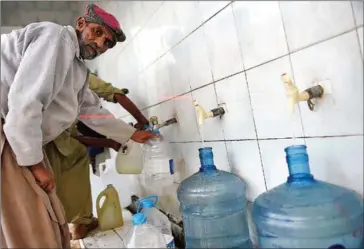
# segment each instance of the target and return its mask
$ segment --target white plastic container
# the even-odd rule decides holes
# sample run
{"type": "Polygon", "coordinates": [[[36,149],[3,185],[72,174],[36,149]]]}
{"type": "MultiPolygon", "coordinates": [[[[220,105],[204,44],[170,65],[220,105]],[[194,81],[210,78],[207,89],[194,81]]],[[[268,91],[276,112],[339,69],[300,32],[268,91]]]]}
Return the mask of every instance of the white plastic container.
{"type": "Polygon", "coordinates": [[[133,227],[130,228],[124,239],[126,248],[166,248],[166,242],[162,233],[158,229],[147,223],[147,218],[145,214],[141,213],[136,213],[138,214],[133,215],[133,227]]]}
{"type": "Polygon", "coordinates": [[[137,212],[139,212],[145,214],[147,218],[147,223],[153,226],[159,230],[163,235],[165,237],[167,248],[174,248],[174,239],[172,233],[171,227],[171,223],[167,217],[156,208],[156,205],[158,201],[158,196],[154,195],[153,195],[138,199],[138,203],[137,212]]]}
{"type": "Polygon", "coordinates": [[[143,168],[143,153],[141,145],[131,140],[130,140],[126,143],[126,147],[122,146],[118,152],[115,161],[115,165],[117,173],[122,174],[139,174],[142,172],[143,168]]]}
{"type": "Polygon", "coordinates": [[[170,174],[169,164],[170,156],[170,152],[169,145],[162,135],[157,135],[159,136],[149,139],[143,146],[143,165],[144,163],[143,173],[151,175],[157,178],[159,177],[163,177],[164,174],[170,174]]]}
{"type": "Polygon", "coordinates": [[[139,178],[140,183],[146,195],[156,194],[160,197],[166,194],[166,189],[167,191],[174,182],[174,178],[170,171],[170,154],[169,145],[162,135],[160,135],[147,141],[143,146],[143,171],[139,178]]]}

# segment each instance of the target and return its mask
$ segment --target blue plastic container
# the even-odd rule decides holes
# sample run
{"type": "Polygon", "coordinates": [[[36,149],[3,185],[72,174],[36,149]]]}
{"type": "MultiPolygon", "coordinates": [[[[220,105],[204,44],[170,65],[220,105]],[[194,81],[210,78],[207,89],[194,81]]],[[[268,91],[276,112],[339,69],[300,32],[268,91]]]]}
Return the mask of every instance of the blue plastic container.
{"type": "Polygon", "coordinates": [[[254,201],[253,210],[253,220],[257,229],[259,246],[261,248],[363,248],[363,198],[358,194],[351,190],[328,183],[314,179],[310,172],[309,161],[305,145],[300,145],[296,146],[290,146],[285,149],[289,172],[289,176],[286,182],[261,195],[254,201]]]}
{"type": "Polygon", "coordinates": [[[186,244],[186,248],[251,248],[251,244],[246,216],[247,206],[247,201],[245,195],[246,188],[244,182],[236,175],[217,169],[214,164],[213,157],[212,148],[201,148],[199,151],[201,166],[199,171],[183,181],[180,185],[177,191],[177,196],[180,203],[180,210],[182,214],[186,244]]]}

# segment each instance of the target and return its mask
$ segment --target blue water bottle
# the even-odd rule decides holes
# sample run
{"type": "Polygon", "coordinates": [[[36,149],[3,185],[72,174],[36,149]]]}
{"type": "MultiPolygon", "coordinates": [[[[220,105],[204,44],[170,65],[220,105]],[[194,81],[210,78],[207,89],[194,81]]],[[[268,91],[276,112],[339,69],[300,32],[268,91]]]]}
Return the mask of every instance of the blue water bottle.
{"type": "Polygon", "coordinates": [[[214,164],[212,148],[201,148],[199,151],[201,166],[199,171],[183,181],[179,186],[177,193],[178,200],[180,201],[180,210],[182,214],[186,244],[186,248],[251,248],[246,212],[247,212],[247,201],[245,195],[246,188],[244,182],[237,176],[222,170],[218,170],[214,164]]]}
{"type": "Polygon", "coordinates": [[[329,248],[333,249],[354,248],[363,248],[363,198],[358,194],[351,190],[339,186],[314,179],[310,172],[309,160],[305,145],[298,145],[285,148],[286,156],[286,160],[288,164],[289,176],[286,182],[257,197],[253,205],[253,220],[256,226],[258,235],[259,248],[329,248]]]}

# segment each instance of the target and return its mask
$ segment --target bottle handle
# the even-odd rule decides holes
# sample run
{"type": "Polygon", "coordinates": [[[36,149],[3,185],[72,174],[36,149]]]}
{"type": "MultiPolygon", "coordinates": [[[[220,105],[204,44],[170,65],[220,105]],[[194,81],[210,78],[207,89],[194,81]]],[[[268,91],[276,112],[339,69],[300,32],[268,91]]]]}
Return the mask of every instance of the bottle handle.
{"type": "Polygon", "coordinates": [[[127,155],[129,155],[131,150],[133,146],[132,147],[132,142],[130,141],[128,142],[124,145],[121,147],[122,153],[122,154],[126,156],[127,155]]]}
{"type": "Polygon", "coordinates": [[[104,205],[107,200],[108,196],[107,198],[107,194],[106,194],[102,192],[101,192],[97,198],[96,203],[96,205],[97,213],[101,213],[101,212],[103,209],[104,205]],[[102,197],[105,197],[105,199],[102,205],[103,206],[100,206],[100,202],[102,197]]]}
{"type": "Polygon", "coordinates": [[[141,209],[142,209],[141,204],[144,200],[148,200],[151,199],[155,206],[157,204],[158,200],[158,196],[156,195],[149,195],[151,196],[147,196],[139,199],[138,201],[137,212],[135,213],[139,213],[141,209]]]}
{"type": "Polygon", "coordinates": [[[107,166],[106,162],[103,162],[99,164],[99,167],[100,177],[105,174],[106,168],[107,170],[107,166]]]}

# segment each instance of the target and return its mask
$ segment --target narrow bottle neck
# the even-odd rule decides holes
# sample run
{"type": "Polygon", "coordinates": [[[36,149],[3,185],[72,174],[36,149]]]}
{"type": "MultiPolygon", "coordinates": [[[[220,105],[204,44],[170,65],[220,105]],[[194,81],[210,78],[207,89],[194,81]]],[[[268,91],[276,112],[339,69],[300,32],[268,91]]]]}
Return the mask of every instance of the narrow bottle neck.
{"type": "Polygon", "coordinates": [[[214,164],[212,148],[208,147],[204,147],[206,148],[200,148],[199,151],[200,165],[201,163],[200,171],[207,171],[216,170],[216,166],[214,164]]]}
{"type": "Polygon", "coordinates": [[[313,180],[313,176],[311,175],[309,163],[309,158],[307,152],[307,147],[304,145],[297,145],[295,146],[290,146],[286,148],[285,149],[286,155],[286,159],[288,166],[289,173],[288,182],[307,181],[311,181],[313,180]]]}

